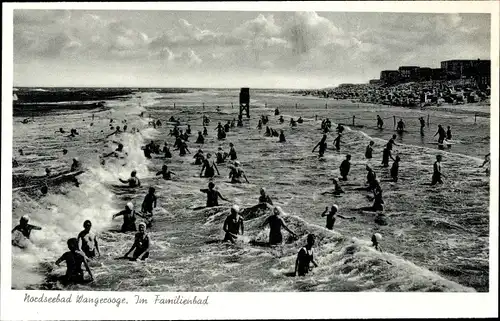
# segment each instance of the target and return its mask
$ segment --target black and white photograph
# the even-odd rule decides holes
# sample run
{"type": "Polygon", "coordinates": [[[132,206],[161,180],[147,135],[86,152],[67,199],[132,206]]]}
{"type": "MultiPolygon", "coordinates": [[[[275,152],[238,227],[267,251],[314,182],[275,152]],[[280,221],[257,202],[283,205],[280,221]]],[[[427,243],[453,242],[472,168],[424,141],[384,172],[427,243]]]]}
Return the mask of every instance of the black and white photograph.
{"type": "Polygon", "coordinates": [[[10,88],[3,87],[3,116],[2,147],[2,258],[8,255],[9,265],[2,263],[2,272],[10,275],[1,288],[21,292],[24,305],[32,295],[75,292],[153,293],[154,304],[184,299],[181,295],[162,298],[161,293],[191,293],[195,304],[208,304],[208,296],[196,293],[291,292],[345,293],[378,292],[430,292],[491,293],[492,274],[492,254],[498,259],[498,247],[490,242],[498,227],[497,212],[490,212],[498,179],[498,50],[492,25],[491,1],[487,10],[444,11],[375,11],[324,9],[320,3],[301,11],[280,2],[270,9],[255,3],[251,10],[223,9],[200,10],[185,3],[181,10],[109,4],[109,6],[13,8],[11,36],[12,56],[2,61],[11,67],[10,88]]]}

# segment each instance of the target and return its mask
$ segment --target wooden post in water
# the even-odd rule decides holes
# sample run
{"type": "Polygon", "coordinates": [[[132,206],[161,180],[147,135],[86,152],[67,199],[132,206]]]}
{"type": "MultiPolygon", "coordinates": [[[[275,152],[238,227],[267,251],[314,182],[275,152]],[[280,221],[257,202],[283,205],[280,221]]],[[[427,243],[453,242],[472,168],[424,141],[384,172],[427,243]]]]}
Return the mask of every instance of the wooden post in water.
{"type": "Polygon", "coordinates": [[[175,110],[176,105],[175,102],[173,105],[173,106],[175,110]]]}
{"type": "Polygon", "coordinates": [[[393,126],[395,129],[396,125],[396,117],[397,116],[393,115],[393,126]]]}
{"type": "Polygon", "coordinates": [[[325,103],[325,109],[327,109],[327,103],[325,103]]]}
{"type": "Polygon", "coordinates": [[[267,102],[265,102],[265,108],[267,108],[267,102]]]}
{"type": "Polygon", "coordinates": [[[430,124],[430,114],[428,114],[427,121],[427,126],[431,125],[430,124]]]}
{"type": "Polygon", "coordinates": [[[355,115],[353,115],[352,122],[353,128],[355,125],[355,115]]]}
{"type": "Polygon", "coordinates": [[[231,103],[232,110],[234,108],[233,105],[233,103],[231,103]]]}
{"type": "Polygon", "coordinates": [[[477,116],[476,112],[475,115],[475,123],[476,125],[477,116]]]}
{"type": "Polygon", "coordinates": [[[296,102],[295,106],[297,110],[297,108],[298,104],[296,102]]]}
{"type": "Polygon", "coordinates": [[[203,109],[205,109],[205,105],[203,101],[202,105],[203,109]]]}

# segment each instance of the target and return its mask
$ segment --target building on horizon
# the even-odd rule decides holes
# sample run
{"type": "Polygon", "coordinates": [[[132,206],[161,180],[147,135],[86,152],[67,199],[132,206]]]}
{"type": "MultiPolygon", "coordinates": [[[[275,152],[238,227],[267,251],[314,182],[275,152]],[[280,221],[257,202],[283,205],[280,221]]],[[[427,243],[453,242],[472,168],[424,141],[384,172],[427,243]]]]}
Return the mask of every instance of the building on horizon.
{"type": "Polygon", "coordinates": [[[441,68],[445,71],[447,79],[475,79],[478,85],[485,86],[489,86],[491,82],[491,60],[484,60],[478,59],[476,60],[449,60],[441,62],[441,68]]]}
{"type": "Polygon", "coordinates": [[[416,81],[420,80],[420,67],[418,66],[402,66],[397,70],[399,71],[401,80],[406,81],[416,81]]]}
{"type": "Polygon", "coordinates": [[[398,82],[400,78],[400,74],[398,70],[382,70],[380,76],[380,80],[385,84],[391,85],[396,83],[398,82]]]}

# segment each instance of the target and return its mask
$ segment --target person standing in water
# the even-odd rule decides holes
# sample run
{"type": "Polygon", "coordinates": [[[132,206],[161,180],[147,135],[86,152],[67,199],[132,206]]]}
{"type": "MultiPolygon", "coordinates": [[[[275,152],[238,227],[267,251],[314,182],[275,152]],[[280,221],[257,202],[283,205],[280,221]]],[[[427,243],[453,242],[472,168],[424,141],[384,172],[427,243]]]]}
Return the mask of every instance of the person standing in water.
{"type": "Polygon", "coordinates": [[[381,252],[382,252],[382,249],[380,245],[380,241],[382,240],[382,235],[378,233],[374,233],[372,236],[371,240],[372,242],[372,246],[377,250],[381,252]]]}
{"type": "Polygon", "coordinates": [[[245,234],[244,233],[244,222],[243,217],[239,215],[240,209],[238,205],[233,205],[231,209],[231,214],[225,219],[223,226],[223,231],[226,233],[223,242],[229,241],[234,244],[237,240],[240,229],[241,229],[241,235],[245,234]]]}
{"type": "Polygon", "coordinates": [[[234,148],[234,144],[232,143],[228,144],[230,145],[230,150],[228,155],[230,156],[230,160],[234,161],[235,160],[237,159],[237,154],[234,148]]]}
{"type": "Polygon", "coordinates": [[[400,161],[400,157],[398,154],[395,159],[393,163],[390,171],[391,175],[392,178],[394,182],[397,182],[398,180],[399,165],[400,161]]]}
{"type": "MultiPolygon", "coordinates": [[[[326,228],[332,231],[336,220],[336,215],[339,209],[338,205],[334,204],[333,204],[330,210],[327,206],[321,216],[324,217],[326,216],[326,228]]],[[[356,219],[353,217],[346,217],[341,215],[337,215],[339,217],[345,219],[356,219]]]]}
{"type": "Polygon", "coordinates": [[[224,163],[226,158],[229,155],[226,153],[224,153],[222,147],[220,147],[219,146],[218,151],[216,154],[216,163],[219,164],[224,163]]]}
{"type": "Polygon", "coordinates": [[[383,156],[382,163],[383,167],[389,167],[389,159],[396,160],[392,157],[391,150],[388,146],[386,146],[383,151],[383,156]]]}
{"type": "Polygon", "coordinates": [[[70,238],[67,242],[68,247],[69,251],[65,252],[55,263],[57,266],[65,260],[67,268],[63,283],[66,285],[72,284],[85,283],[83,271],[81,265],[84,264],[85,268],[88,273],[90,277],[90,281],[94,280],[93,279],[93,275],[88,264],[88,260],[84,253],[78,250],[78,240],[75,238],[70,238]]]}
{"type": "Polygon", "coordinates": [[[390,150],[392,150],[393,146],[397,146],[397,143],[396,145],[395,141],[397,137],[397,135],[395,134],[393,134],[391,139],[390,139],[386,145],[386,147],[390,150]]]}
{"type": "Polygon", "coordinates": [[[400,119],[397,124],[397,131],[399,132],[403,132],[405,129],[405,125],[402,119],[400,119]]]}
{"type": "Polygon", "coordinates": [[[325,150],[326,152],[327,144],[326,142],[327,136],[328,135],[324,134],[320,142],[319,141],[313,149],[312,151],[314,154],[314,152],[319,145],[319,157],[323,157],[325,150]]]}
{"type": "Polygon", "coordinates": [[[168,170],[168,166],[167,165],[163,165],[162,168],[162,170],[156,173],[156,176],[161,175],[162,175],[163,179],[167,180],[171,180],[172,179],[171,175],[176,175],[175,173],[168,170]]]}
{"type": "Polygon", "coordinates": [[[79,233],[77,238],[78,240],[78,250],[83,252],[86,256],[86,257],[91,259],[97,256],[96,255],[100,256],[100,253],[96,234],[91,231],[92,224],[90,220],[86,220],[83,225],[84,230],[79,233]]]}
{"type": "Polygon", "coordinates": [[[124,180],[120,178],[118,179],[124,184],[128,184],[128,186],[132,188],[136,187],[140,187],[141,185],[139,178],[135,175],[137,174],[136,170],[134,170],[131,172],[131,176],[128,180],[124,180]]]}
{"type": "Polygon", "coordinates": [[[151,240],[149,236],[146,232],[146,224],[142,222],[138,224],[139,232],[135,234],[134,238],[134,242],[132,246],[128,252],[122,258],[128,258],[128,255],[133,251],[134,251],[133,255],[131,259],[135,261],[138,260],[146,260],[150,254],[150,250],[151,240]]]}
{"type": "Polygon", "coordinates": [[[200,189],[200,191],[206,193],[207,195],[206,207],[210,207],[219,206],[218,202],[218,198],[228,202],[230,201],[226,199],[220,194],[220,192],[214,189],[215,185],[212,181],[208,185],[208,189],[200,189]]]}
{"type": "Polygon", "coordinates": [[[214,167],[217,172],[217,175],[221,175],[220,174],[216,165],[211,159],[211,155],[212,154],[208,153],[206,159],[203,160],[203,163],[202,168],[200,173],[200,177],[202,177],[203,172],[205,171],[205,173],[204,177],[209,178],[210,178],[216,175],[215,174],[214,167]]]}
{"type": "Polygon", "coordinates": [[[298,275],[299,276],[305,276],[312,269],[310,265],[312,263],[316,268],[318,265],[314,259],[313,247],[315,243],[315,235],[310,233],[307,237],[307,242],[306,246],[300,249],[298,253],[295,265],[294,276],[298,275]]]}
{"type": "Polygon", "coordinates": [[[365,158],[368,159],[372,159],[373,149],[374,141],[370,141],[369,145],[366,147],[365,154],[365,158]]]}
{"type": "Polygon", "coordinates": [[[73,157],[73,162],[70,169],[71,172],[80,171],[82,168],[81,163],[80,163],[78,158],[76,156],[74,159],[73,157]]]}
{"type": "Polygon", "coordinates": [[[347,154],[349,155],[346,155],[346,159],[341,163],[340,168],[340,172],[343,181],[347,181],[347,177],[349,173],[351,164],[350,163],[351,155],[347,154]]]}
{"type": "Polygon", "coordinates": [[[443,183],[441,177],[442,176],[444,176],[441,171],[441,163],[442,157],[441,155],[437,155],[436,157],[436,161],[434,162],[433,169],[433,173],[432,180],[431,184],[432,186],[438,183],[442,184],[443,183]]]}
{"type": "Polygon", "coordinates": [[[273,208],[273,214],[266,219],[262,225],[263,228],[267,225],[270,225],[269,244],[270,246],[282,244],[283,238],[281,231],[281,228],[283,228],[289,232],[293,237],[297,237],[296,234],[289,229],[280,215],[282,211],[281,207],[277,206],[273,208]]]}
{"type": "Polygon", "coordinates": [[[31,234],[32,230],[41,230],[42,228],[34,225],[28,224],[29,220],[29,215],[25,215],[21,217],[18,225],[14,227],[14,228],[11,233],[13,233],[17,231],[21,232],[24,237],[28,239],[29,239],[31,234]]]}
{"type": "Polygon", "coordinates": [[[271,199],[267,194],[265,188],[261,188],[260,191],[259,203],[261,204],[265,203],[266,204],[273,205],[273,203],[271,199]]]}
{"type": "Polygon", "coordinates": [[[340,144],[342,135],[340,132],[333,142],[335,145],[336,150],[339,151],[340,151],[340,144]]]}
{"type": "Polygon", "coordinates": [[[419,118],[420,124],[420,132],[422,136],[424,135],[425,121],[423,117],[421,117],[419,118]]]}
{"type": "Polygon", "coordinates": [[[382,118],[378,115],[377,116],[377,127],[378,129],[382,129],[383,127],[384,122],[383,122],[382,118]]]}
{"type": "Polygon", "coordinates": [[[204,153],[200,148],[195,155],[193,157],[195,160],[195,165],[199,165],[203,164],[204,159],[205,159],[204,153]]]}
{"type": "Polygon", "coordinates": [[[243,177],[248,184],[249,182],[243,170],[239,167],[240,163],[239,161],[235,161],[234,166],[232,166],[229,176],[230,180],[231,178],[231,183],[241,183],[241,178],[243,177]]]}
{"type": "Polygon", "coordinates": [[[128,202],[126,205],[125,209],[113,215],[112,218],[113,219],[119,216],[123,216],[123,223],[121,228],[121,232],[136,231],[136,223],[135,225],[136,219],[135,212],[133,208],[134,207],[132,202],[128,202]]]}
{"type": "Polygon", "coordinates": [[[446,137],[446,133],[443,127],[439,124],[438,127],[438,129],[434,136],[439,135],[438,139],[438,143],[441,145],[446,137]]]}
{"type": "Polygon", "coordinates": [[[195,143],[200,144],[204,144],[204,136],[203,136],[201,131],[198,131],[198,136],[196,141],[195,142],[195,143]]]}
{"type": "Polygon", "coordinates": [[[155,189],[154,187],[150,187],[148,191],[148,193],[145,197],[143,202],[141,206],[141,210],[143,215],[139,215],[142,216],[146,221],[147,219],[147,225],[151,226],[153,219],[153,211],[157,204],[157,198],[155,194],[155,189]]]}
{"type": "Polygon", "coordinates": [[[367,183],[368,185],[367,190],[369,191],[373,190],[376,186],[376,182],[377,178],[376,174],[373,170],[369,165],[366,165],[366,170],[368,171],[367,176],[367,183]]]}
{"type": "Polygon", "coordinates": [[[285,136],[283,130],[281,130],[280,133],[279,138],[279,142],[282,143],[286,142],[285,136]]]}

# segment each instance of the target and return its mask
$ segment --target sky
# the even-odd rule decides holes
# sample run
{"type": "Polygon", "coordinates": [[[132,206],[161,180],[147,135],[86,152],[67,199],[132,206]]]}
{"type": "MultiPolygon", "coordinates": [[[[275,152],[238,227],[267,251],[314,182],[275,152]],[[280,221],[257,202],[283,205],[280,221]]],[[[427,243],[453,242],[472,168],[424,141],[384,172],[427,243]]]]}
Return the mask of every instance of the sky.
{"type": "Polygon", "coordinates": [[[345,83],[363,83],[379,77],[381,70],[398,68],[403,65],[415,65],[438,68],[442,60],[459,59],[490,59],[490,16],[486,14],[453,14],[326,12],[157,11],[135,10],[25,10],[15,9],[14,14],[13,57],[14,58],[14,86],[167,87],[184,87],[233,88],[242,87],[265,88],[323,88],[345,83]]]}

